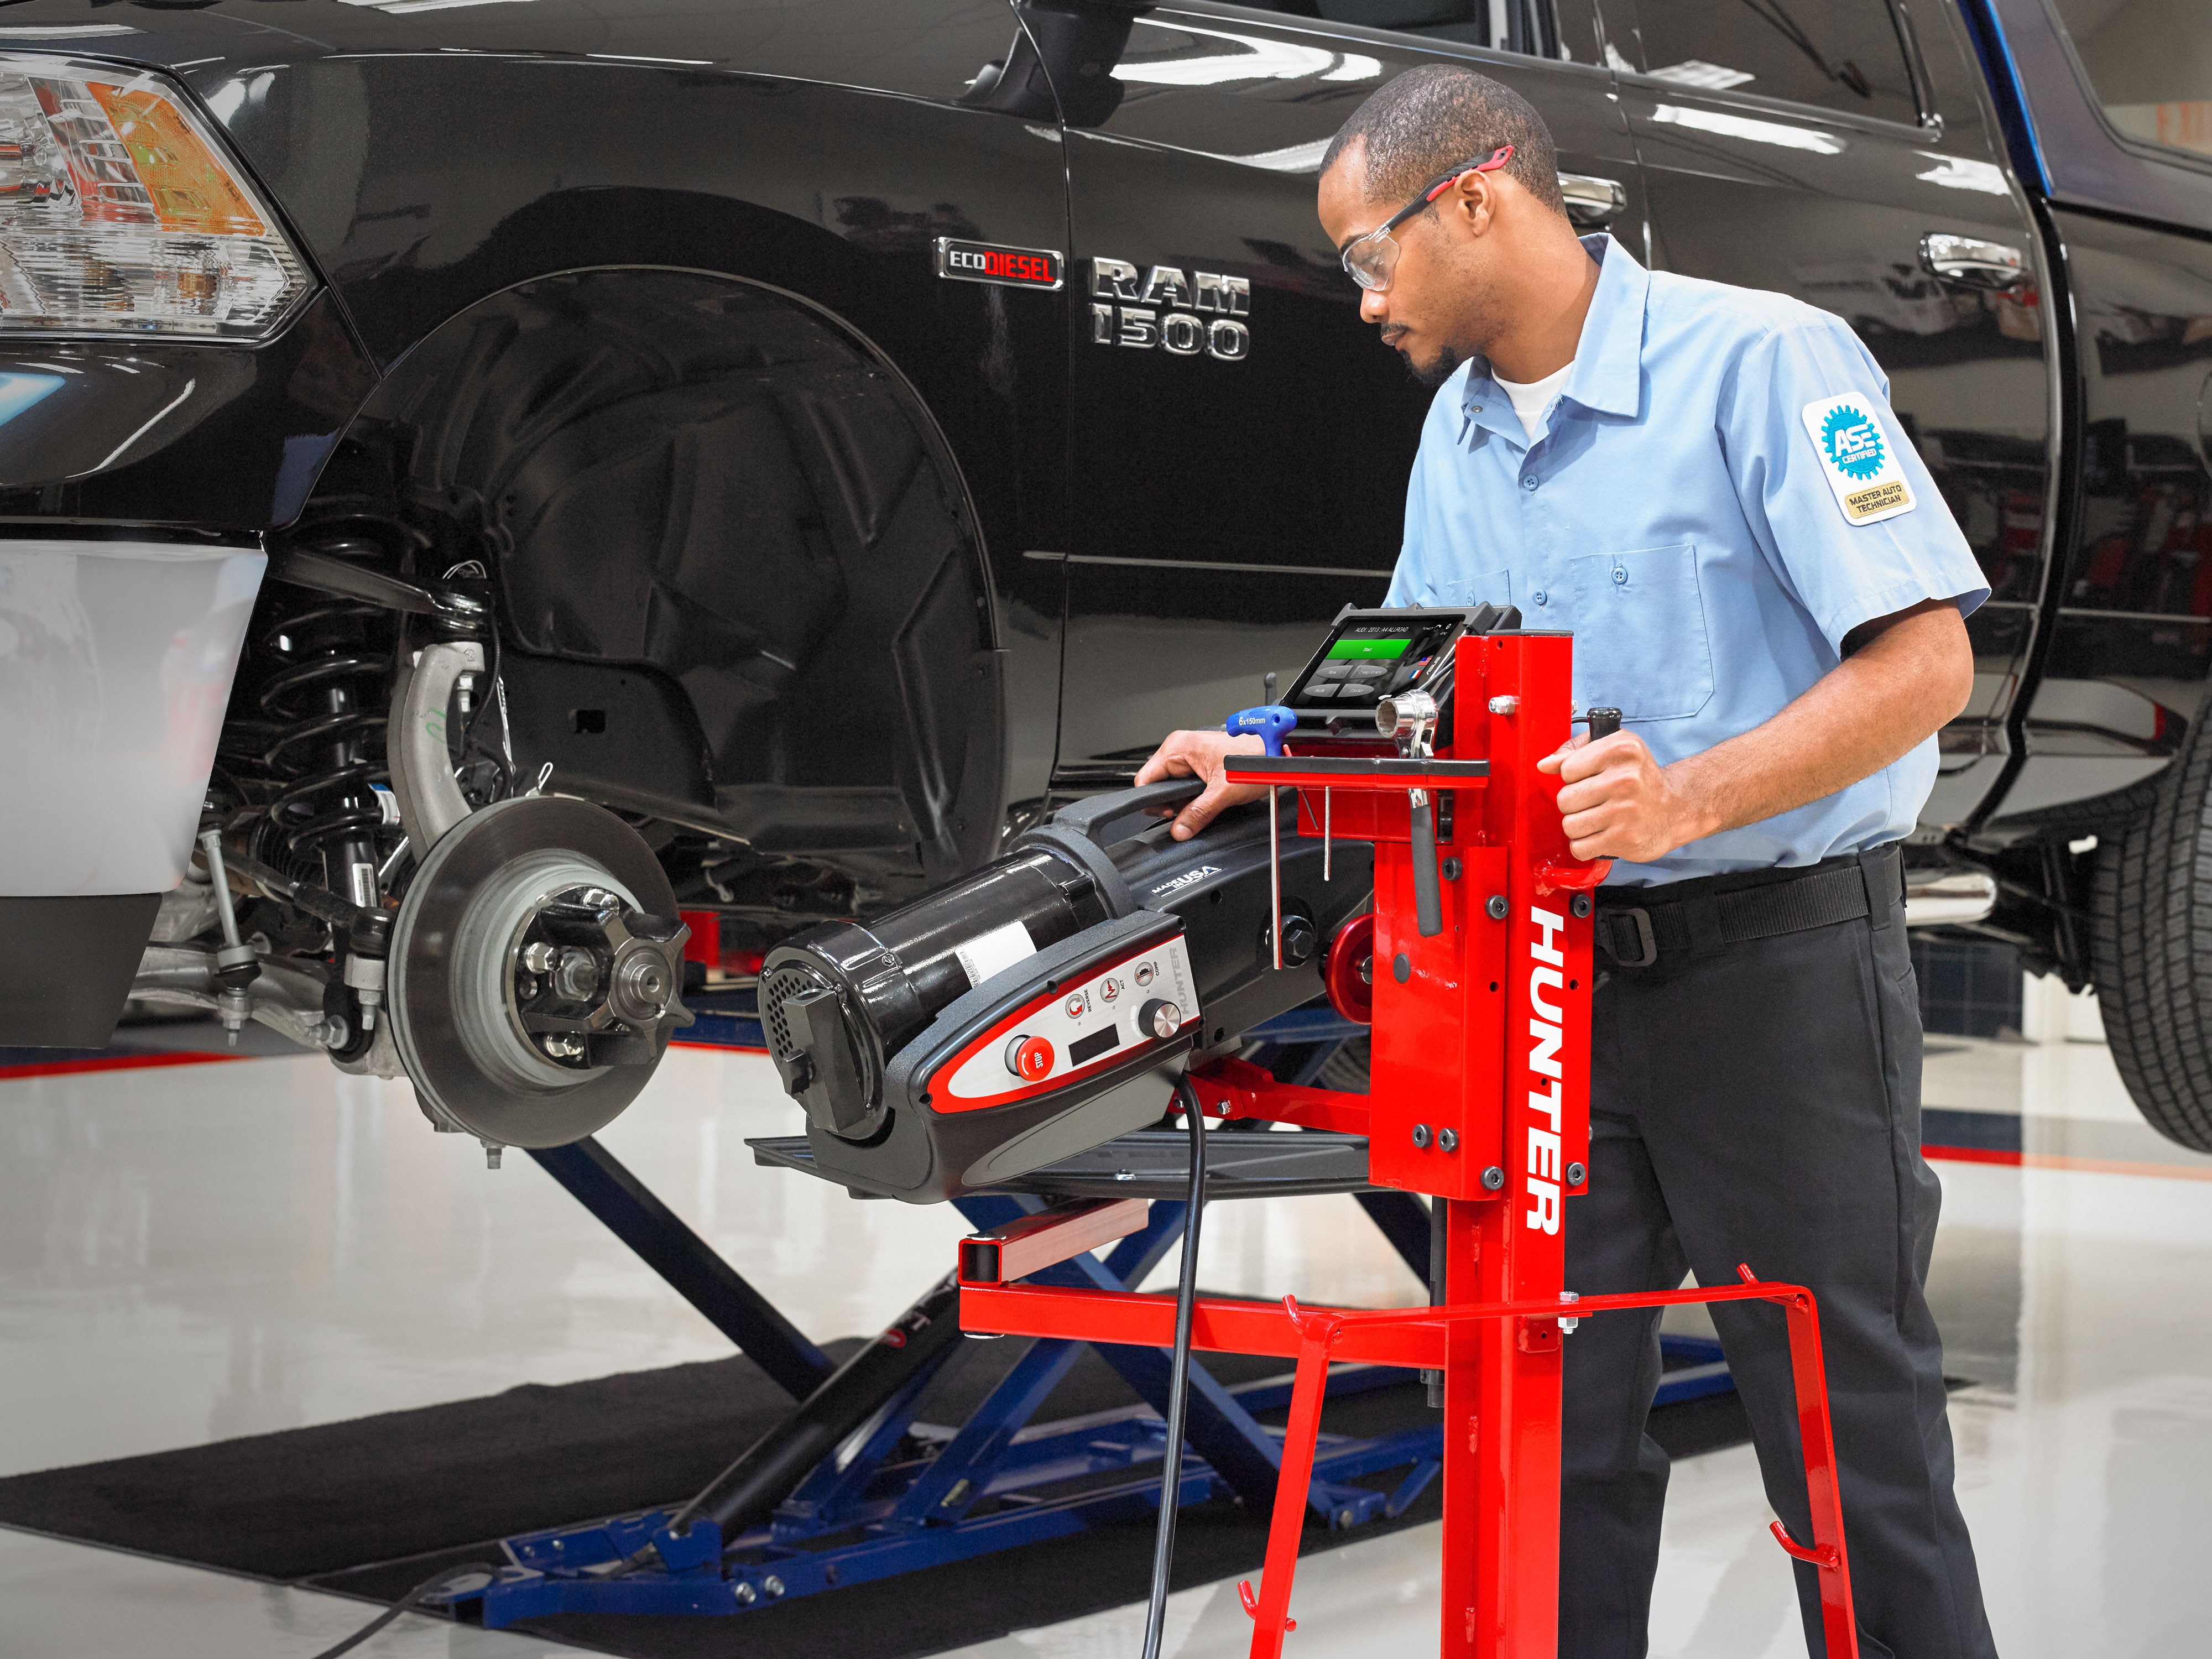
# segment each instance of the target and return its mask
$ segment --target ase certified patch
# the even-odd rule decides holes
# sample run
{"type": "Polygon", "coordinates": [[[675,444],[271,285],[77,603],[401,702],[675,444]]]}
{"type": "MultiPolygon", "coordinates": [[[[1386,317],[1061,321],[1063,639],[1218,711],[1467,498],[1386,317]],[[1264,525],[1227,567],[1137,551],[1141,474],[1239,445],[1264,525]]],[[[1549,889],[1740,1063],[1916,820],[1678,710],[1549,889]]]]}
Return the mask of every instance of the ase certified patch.
{"type": "Polygon", "coordinates": [[[1801,415],[1827,481],[1848,523],[1857,525],[1874,524],[1913,510],[1916,501],[1887,431],[1875,412],[1875,400],[1850,393],[1806,404],[1801,415]]]}

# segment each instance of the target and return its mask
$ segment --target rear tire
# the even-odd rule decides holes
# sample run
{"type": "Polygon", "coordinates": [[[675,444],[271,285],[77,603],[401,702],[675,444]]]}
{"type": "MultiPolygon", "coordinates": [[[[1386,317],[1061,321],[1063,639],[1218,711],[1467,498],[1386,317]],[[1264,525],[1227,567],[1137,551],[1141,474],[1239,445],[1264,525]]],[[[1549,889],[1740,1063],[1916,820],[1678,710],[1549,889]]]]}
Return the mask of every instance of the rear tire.
{"type": "Polygon", "coordinates": [[[2212,720],[2191,732],[2183,753],[2159,778],[2154,805],[2125,828],[2100,834],[2096,863],[2094,975],[2103,1024],[2114,1061],[2132,1098],[2154,1129],[2186,1148],[2212,1154],[2212,720]]]}

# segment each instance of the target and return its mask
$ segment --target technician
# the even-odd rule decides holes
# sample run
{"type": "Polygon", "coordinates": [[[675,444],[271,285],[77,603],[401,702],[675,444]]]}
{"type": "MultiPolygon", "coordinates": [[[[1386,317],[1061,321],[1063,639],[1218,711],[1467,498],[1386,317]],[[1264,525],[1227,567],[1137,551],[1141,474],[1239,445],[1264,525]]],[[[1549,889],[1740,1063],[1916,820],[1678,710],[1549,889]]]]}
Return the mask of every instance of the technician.
{"type": "MultiPolygon", "coordinates": [[[[1788,297],[1645,270],[1609,235],[1577,239],[1565,210],[1549,131],[1520,96],[1471,70],[1428,65],[1395,78],[1354,112],[1323,161],[1319,216],[1363,292],[1362,313],[1437,395],[1422,431],[1389,605],[1517,605],[1529,628],[1573,631],[1577,702],[1620,706],[1626,728],[1548,759],[1573,854],[1615,860],[1595,920],[1609,974],[1595,1001],[1590,1189],[1567,1206],[1567,1283],[1585,1295],[1733,1283],[1740,1261],[1818,1296],[1861,1645],[1868,1659],[1978,1659],[1995,1653],[1954,1481],[1939,1337],[1923,1296],[1941,1190],[1920,1152],[1921,1026],[1903,916],[1900,850],[1936,775],[1936,732],[1968,701],[1973,665],[1963,619],[1989,592],[1959,528],[1890,410],[1885,375],[1844,321],[1788,297]]],[[[1669,1459],[1645,1430],[1661,1370],[1656,1312],[1589,1319],[1566,1346],[1559,1651],[1567,1659],[1631,1659],[1644,1653],[1669,1459]]],[[[1783,1321],[1760,1304],[1712,1310],[1751,1422],[1770,1503],[1799,1540],[1811,1537],[1783,1321]]],[[[1260,740],[1188,731],[1170,737],[1137,778],[1200,775],[1210,786],[1176,819],[1182,837],[1252,791],[1227,785],[1222,759],[1260,740]]],[[[1814,1571],[1796,1568],[1808,1646],[1823,1651],[1814,1571]]]]}

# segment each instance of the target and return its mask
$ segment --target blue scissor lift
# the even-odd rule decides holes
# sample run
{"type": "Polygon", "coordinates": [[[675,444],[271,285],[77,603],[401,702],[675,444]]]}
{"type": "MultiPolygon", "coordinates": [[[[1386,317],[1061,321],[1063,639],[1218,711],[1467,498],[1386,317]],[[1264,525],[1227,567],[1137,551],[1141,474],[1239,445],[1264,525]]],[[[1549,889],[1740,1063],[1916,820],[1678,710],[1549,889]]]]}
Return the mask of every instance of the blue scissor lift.
{"type": "MultiPolygon", "coordinates": [[[[1156,1513],[1170,1367],[1164,1351],[1113,1345],[1096,1350],[1144,1403],[1056,1421],[1032,1420],[1086,1345],[1050,1339],[1034,1342],[957,1428],[917,1422],[915,1408],[958,1345],[945,1346],[909,1374],[791,1489],[767,1521],[727,1539],[705,1518],[674,1530],[677,1504],[506,1539],[509,1563],[495,1582],[447,1598],[481,1601],[483,1622],[494,1627],[557,1613],[730,1613],[1156,1513]]],[[[530,1155],[795,1399],[781,1433],[801,1423],[840,1368],[603,1147],[589,1139],[530,1155]]],[[[1260,1514],[1273,1504],[1280,1436],[1257,1416],[1289,1404],[1290,1375],[1225,1385],[1193,1358],[1180,1504],[1236,1493],[1260,1514]]],[[[1309,1496],[1313,1515],[1334,1529],[1402,1514],[1438,1473],[1441,1426],[1429,1424],[1373,1437],[1322,1434],[1309,1496]],[[1404,1470],[1386,1490],[1362,1480],[1404,1470]]],[[[1139,1285],[1181,1236],[1186,1205],[1158,1199],[1143,1227],[1103,1254],[1080,1255],[1030,1276],[1033,1282],[1125,1291],[1139,1285]]],[[[1365,1031],[1322,1005],[1294,1011],[1252,1032],[1253,1057],[1304,1084],[1317,1076],[1344,1042],[1365,1031]]],[[[1353,1195],[1422,1281],[1429,1278],[1428,1208],[1408,1194],[1370,1189],[1353,1195]]],[[[764,1046],[750,989],[695,996],[688,1042],[752,1048],[764,1046]]],[[[1667,1337],[1662,1404],[1731,1389],[1717,1343],[1667,1337]]],[[[1045,1206],[1030,1195],[977,1195],[955,1201],[976,1231],[991,1231],[1045,1206]]],[[[1330,1398],[1413,1380],[1413,1372],[1349,1364],[1334,1369],[1330,1398]]]]}

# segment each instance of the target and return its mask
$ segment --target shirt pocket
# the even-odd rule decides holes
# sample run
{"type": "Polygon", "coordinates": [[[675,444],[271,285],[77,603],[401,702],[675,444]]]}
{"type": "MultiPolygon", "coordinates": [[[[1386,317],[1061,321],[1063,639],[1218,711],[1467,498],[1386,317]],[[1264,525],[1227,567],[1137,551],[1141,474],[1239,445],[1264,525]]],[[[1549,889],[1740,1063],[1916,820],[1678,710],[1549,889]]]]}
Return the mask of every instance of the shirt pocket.
{"type": "Polygon", "coordinates": [[[1438,606],[1472,607],[1486,602],[1502,608],[1512,604],[1510,569],[1503,568],[1471,577],[1457,578],[1438,583],[1438,606]]]}
{"type": "Polygon", "coordinates": [[[1714,693],[1713,666],[1694,544],[1581,556],[1567,562],[1575,607],[1577,698],[1581,703],[1618,706],[1627,721],[1686,718],[1700,712],[1714,693]]]}

